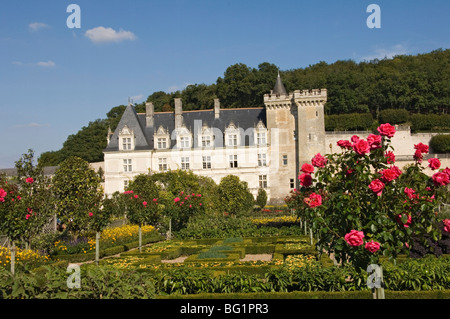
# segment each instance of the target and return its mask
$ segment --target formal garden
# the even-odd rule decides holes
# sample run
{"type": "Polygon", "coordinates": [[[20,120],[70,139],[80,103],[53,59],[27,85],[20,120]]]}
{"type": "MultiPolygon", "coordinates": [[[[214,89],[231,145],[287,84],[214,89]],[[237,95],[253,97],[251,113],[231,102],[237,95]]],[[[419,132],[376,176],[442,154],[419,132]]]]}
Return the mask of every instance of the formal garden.
{"type": "Polygon", "coordinates": [[[15,163],[19,173],[16,180],[0,178],[0,233],[7,239],[0,251],[0,299],[30,298],[35,299],[105,299],[232,298],[251,299],[328,298],[349,299],[396,298],[421,299],[450,297],[450,215],[448,210],[450,169],[441,167],[438,158],[423,159],[429,148],[423,144],[415,145],[415,163],[401,170],[395,164],[395,152],[390,145],[390,139],[395,133],[394,127],[384,123],[365,140],[355,136],[349,141],[338,141],[343,152],[326,155],[317,154],[309,163],[302,163],[298,178],[300,187],[286,194],[285,205],[268,207],[266,191],[260,190],[255,200],[244,181],[231,174],[218,183],[187,171],[175,171],[137,176],[123,192],[104,198],[98,174],[83,160],[73,157],[63,162],[51,180],[43,176],[41,167],[33,165],[32,150],[15,163]],[[50,223],[57,223],[57,231],[43,231],[50,223]],[[424,169],[432,170],[432,176],[425,174],[424,169]]]}

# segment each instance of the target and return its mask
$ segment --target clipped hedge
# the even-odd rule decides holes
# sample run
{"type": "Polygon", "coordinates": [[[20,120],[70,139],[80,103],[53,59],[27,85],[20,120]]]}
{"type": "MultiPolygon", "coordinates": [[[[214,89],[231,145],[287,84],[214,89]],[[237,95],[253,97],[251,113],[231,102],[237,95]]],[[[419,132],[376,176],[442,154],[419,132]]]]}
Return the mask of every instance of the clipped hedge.
{"type": "Polygon", "coordinates": [[[374,121],[373,117],[371,113],[353,113],[349,114],[327,115],[325,117],[325,131],[337,131],[360,130],[369,130],[372,128],[374,121]]]}
{"type": "Polygon", "coordinates": [[[412,114],[410,117],[411,127],[411,131],[415,132],[422,131],[450,131],[450,114],[412,114]]]}

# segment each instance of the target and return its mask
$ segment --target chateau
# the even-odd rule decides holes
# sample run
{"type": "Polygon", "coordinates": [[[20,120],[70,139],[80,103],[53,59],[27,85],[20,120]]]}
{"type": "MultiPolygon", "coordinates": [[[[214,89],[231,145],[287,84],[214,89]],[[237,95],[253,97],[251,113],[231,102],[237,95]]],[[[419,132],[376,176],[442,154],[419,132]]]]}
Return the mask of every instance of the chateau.
{"type": "Polygon", "coordinates": [[[297,177],[300,163],[309,162],[316,153],[324,154],[326,150],[324,119],[324,105],[327,100],[327,89],[287,92],[278,74],[274,89],[268,94],[264,95],[264,107],[256,108],[221,108],[219,99],[215,99],[213,109],[196,111],[183,111],[181,99],[175,99],[175,112],[155,112],[152,102],[146,102],[146,114],[137,113],[132,105],[128,105],[115,131],[108,134],[108,144],[104,152],[105,193],[109,195],[117,191],[122,191],[136,175],[180,169],[189,170],[196,174],[211,177],[217,184],[225,176],[232,174],[247,182],[250,190],[255,197],[259,188],[264,188],[271,202],[280,204],[291,190],[297,187],[297,177]]]}
{"type": "MultiPolygon", "coordinates": [[[[214,109],[195,111],[182,111],[182,99],[175,99],[175,112],[155,112],[152,102],[146,103],[146,114],[137,114],[132,104],[127,107],[115,131],[108,134],[108,144],[104,152],[103,169],[105,173],[105,194],[109,195],[117,191],[123,191],[129,182],[137,175],[180,169],[190,170],[196,174],[210,177],[218,184],[223,177],[232,174],[247,182],[251,192],[256,197],[259,188],[265,188],[270,204],[284,204],[284,198],[293,189],[298,187],[298,174],[302,163],[311,162],[312,157],[318,153],[324,154],[342,151],[337,145],[338,140],[350,140],[352,135],[357,135],[361,138],[366,138],[372,132],[325,132],[324,113],[324,106],[327,100],[327,89],[299,90],[287,93],[279,74],[274,87],[270,93],[264,95],[264,107],[256,108],[221,108],[219,99],[214,100],[214,109]]],[[[413,163],[414,145],[420,143],[429,144],[430,138],[437,133],[425,133],[411,134],[410,127],[397,127],[397,132],[392,140],[392,145],[395,149],[396,165],[400,167],[413,163]]],[[[442,167],[450,166],[450,157],[446,154],[427,154],[441,158],[442,167]]],[[[431,170],[427,168],[424,173],[432,174],[431,170]]]]}

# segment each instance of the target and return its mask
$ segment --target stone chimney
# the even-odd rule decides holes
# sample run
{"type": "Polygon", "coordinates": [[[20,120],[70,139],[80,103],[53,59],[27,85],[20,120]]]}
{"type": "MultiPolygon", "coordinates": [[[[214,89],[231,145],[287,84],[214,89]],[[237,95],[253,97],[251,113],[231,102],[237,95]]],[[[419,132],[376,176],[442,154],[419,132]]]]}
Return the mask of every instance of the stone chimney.
{"type": "Polygon", "coordinates": [[[182,113],[182,102],[181,98],[175,98],[175,129],[180,128],[181,128],[183,122],[182,113]]]}
{"type": "Polygon", "coordinates": [[[214,109],[215,119],[218,119],[220,115],[220,101],[217,97],[215,100],[214,98],[214,109]]]}
{"type": "Polygon", "coordinates": [[[146,126],[149,127],[153,127],[154,125],[154,106],[152,102],[146,102],[146,126]]]}

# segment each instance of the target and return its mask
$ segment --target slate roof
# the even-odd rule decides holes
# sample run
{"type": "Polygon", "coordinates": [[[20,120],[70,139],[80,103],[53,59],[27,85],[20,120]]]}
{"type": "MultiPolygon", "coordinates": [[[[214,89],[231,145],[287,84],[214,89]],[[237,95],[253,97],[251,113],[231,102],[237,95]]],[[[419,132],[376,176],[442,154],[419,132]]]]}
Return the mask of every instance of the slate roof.
{"type": "MultiPolygon", "coordinates": [[[[232,122],[240,130],[245,131],[250,128],[255,128],[260,120],[266,127],[266,112],[264,107],[258,108],[245,108],[221,109],[219,118],[215,120],[215,115],[214,110],[185,111],[182,113],[184,126],[193,134],[197,134],[193,131],[196,126],[200,130],[205,123],[210,128],[214,128],[220,130],[224,136],[226,127],[232,122]]],[[[146,114],[136,113],[134,107],[129,105],[126,109],[117,127],[110,140],[110,143],[104,151],[118,151],[119,147],[118,142],[119,132],[127,125],[129,129],[133,130],[135,137],[135,150],[149,150],[154,149],[154,134],[160,126],[169,131],[169,138],[175,128],[175,116],[174,112],[166,112],[154,113],[154,127],[146,127],[146,114]]],[[[253,145],[253,140],[247,136],[242,144],[245,145],[253,145]]],[[[171,140],[170,149],[174,146],[177,141],[171,140]]],[[[216,146],[222,146],[222,141],[216,141],[216,146]]]]}

